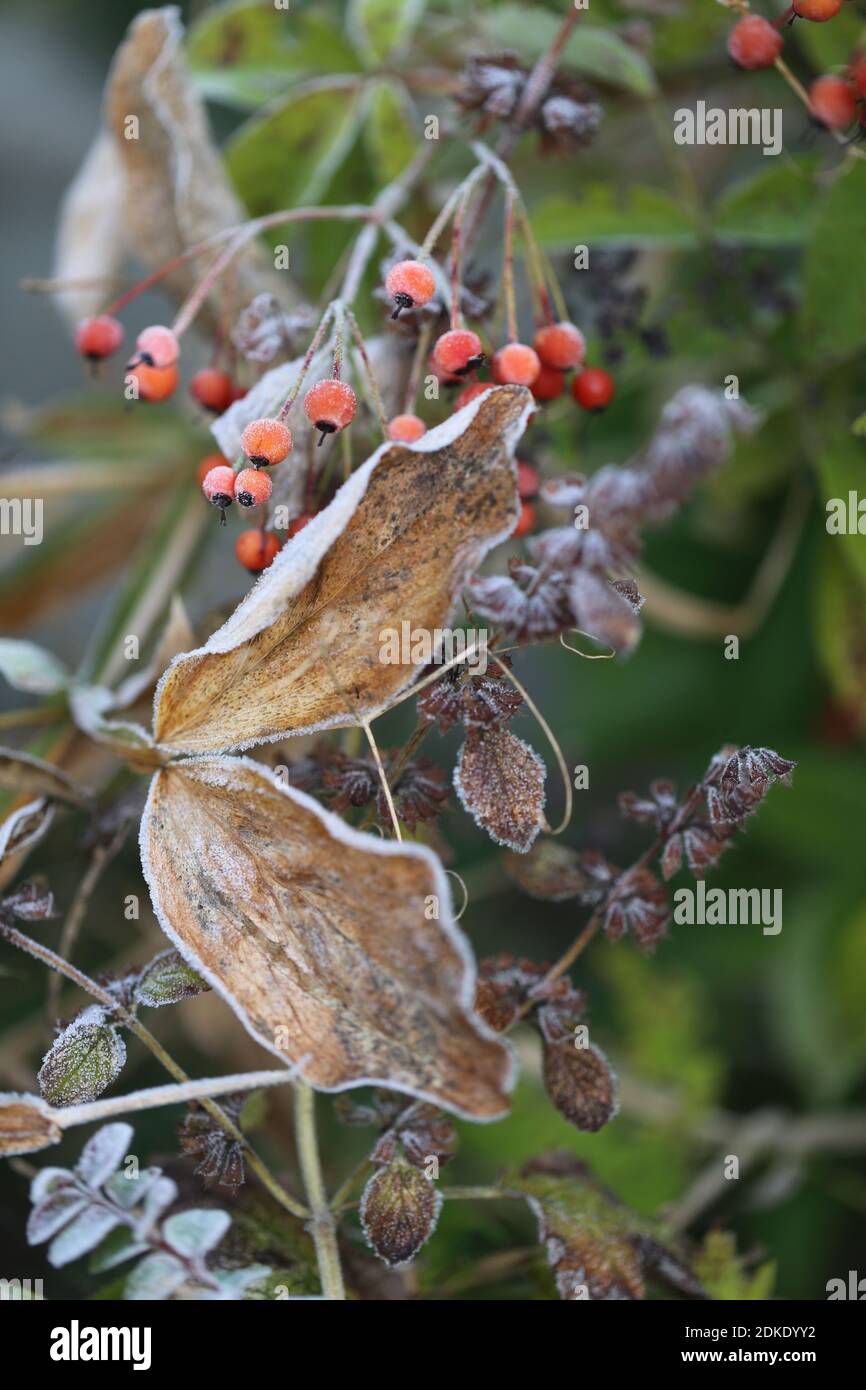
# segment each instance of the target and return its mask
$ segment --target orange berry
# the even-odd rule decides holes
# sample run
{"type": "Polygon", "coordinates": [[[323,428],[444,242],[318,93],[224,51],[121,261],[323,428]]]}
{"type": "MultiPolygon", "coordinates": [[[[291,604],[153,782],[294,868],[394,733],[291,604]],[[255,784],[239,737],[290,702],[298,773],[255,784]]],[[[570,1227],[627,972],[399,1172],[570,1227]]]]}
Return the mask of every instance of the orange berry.
{"type": "Polygon", "coordinates": [[[442,371],[450,375],[459,376],[465,375],[483,362],[484,356],[481,341],[475,333],[468,330],[452,330],[440,336],[433,348],[433,360],[442,371]]]}
{"type": "Polygon", "coordinates": [[[866,98],[866,56],[858,55],[851,60],[849,68],[848,75],[854,86],[859,97],[866,98]]]}
{"type": "Polygon", "coordinates": [[[251,422],[245,427],[241,439],[241,447],[244,453],[256,467],[273,466],[284,460],[292,448],[292,436],[290,431],[282,421],[272,418],[261,418],[251,422]]]}
{"type": "Polygon", "coordinates": [[[515,538],[519,538],[531,532],[534,528],[536,519],[535,510],[532,504],[526,500],[521,503],[519,518],[516,526],[511,535],[515,538]]]}
{"type": "Polygon", "coordinates": [[[218,453],[214,453],[208,455],[203,458],[198,466],[197,473],[197,480],[200,486],[203,484],[205,478],[211,469],[220,466],[230,466],[228,460],[222,455],[218,453]]]}
{"type": "Polygon", "coordinates": [[[492,389],[492,384],[485,382],[477,382],[465,387],[454,400],[453,409],[455,411],[461,409],[479,396],[492,389]]]}
{"type": "Polygon", "coordinates": [[[730,32],[727,41],[727,52],[735,64],[744,70],[757,70],[771,67],[783,48],[783,38],[778,29],[766,19],[757,15],[747,15],[739,20],[730,32]]]}
{"type": "Polygon", "coordinates": [[[541,361],[534,349],[526,345],[514,342],[506,345],[494,355],[492,363],[492,372],[495,381],[501,384],[515,384],[525,386],[531,386],[538,376],[541,369],[541,361]]]}
{"type": "Polygon", "coordinates": [[[595,412],[604,410],[615,397],[615,384],[610,374],[602,369],[586,369],[574,378],[572,385],[572,394],[576,403],[586,410],[595,412]]]}
{"type": "Polygon", "coordinates": [[[161,325],[147,327],[139,334],[136,342],[137,352],[137,360],[151,367],[166,368],[174,365],[180,356],[180,343],[172,330],[161,325]]]}
{"type": "Polygon", "coordinates": [[[542,364],[541,369],[531,388],[536,400],[540,402],[546,402],[558,398],[563,392],[565,388],[565,376],[562,370],[542,364]]]}
{"type": "Polygon", "coordinates": [[[418,440],[426,431],[426,426],[420,418],[413,414],[402,414],[394,417],[388,424],[388,435],[391,440],[410,443],[418,440]]]}
{"type": "Polygon", "coordinates": [[[206,475],[202,484],[202,490],[205,496],[212,504],[220,509],[220,525],[225,525],[225,510],[234,501],[236,481],[234,470],[228,464],[221,464],[212,468],[206,475]]]}
{"type": "Polygon", "coordinates": [[[847,128],[856,116],[856,96],[850,84],[841,77],[833,76],[824,76],[814,80],[809,89],[809,99],[810,109],[813,119],[828,130],[838,131],[847,128]]]}
{"type": "Polygon", "coordinates": [[[234,384],[229,374],[214,368],[206,368],[195,373],[188,388],[193,399],[204,408],[216,414],[222,414],[234,400],[234,384]]]}
{"type": "Polygon", "coordinates": [[[311,387],[304,398],[304,410],[309,420],[320,433],[319,445],[321,445],[326,435],[337,432],[347,426],[353,418],[356,410],[356,396],[352,388],[340,380],[332,378],[320,381],[311,387]]]}
{"type": "Polygon", "coordinates": [[[436,285],[435,278],[429,267],[417,260],[404,260],[393,266],[387,273],[385,283],[386,291],[396,306],[391,316],[395,320],[402,310],[418,307],[427,303],[434,296],[436,285]]]}
{"type": "Polygon", "coordinates": [[[108,315],[101,315],[83,320],[77,327],[74,340],[77,351],[83,356],[94,362],[113,354],[121,344],[124,336],[124,330],[118,320],[108,315]]]}
{"type": "Polygon", "coordinates": [[[255,468],[247,468],[240,471],[235,480],[235,500],[242,506],[247,508],[265,504],[269,499],[272,492],[272,483],[270,478],[265,472],[255,468]]]}
{"type": "Polygon", "coordinates": [[[793,0],[792,8],[797,16],[815,22],[824,22],[833,18],[841,10],[842,0],[793,0]]]}
{"type": "Polygon", "coordinates": [[[281,548],[281,542],[275,534],[262,528],[256,528],[242,531],[236,540],[235,553],[240,564],[252,573],[259,573],[269,566],[281,548]]]}
{"type": "Polygon", "coordinates": [[[150,402],[160,401],[172,395],[178,385],[179,373],[175,366],[161,368],[150,366],[142,361],[131,365],[127,370],[126,379],[134,378],[138,385],[138,400],[150,402]]]}
{"type": "Polygon", "coordinates": [[[527,462],[517,459],[518,487],[518,492],[521,499],[528,500],[536,496],[539,490],[540,480],[538,472],[534,466],[527,462]]]}
{"type": "Polygon", "coordinates": [[[534,339],[534,347],[543,365],[561,370],[569,370],[582,364],[585,358],[586,346],[584,336],[574,324],[565,321],[541,327],[536,333],[534,339]]]}
{"type": "Polygon", "coordinates": [[[302,514],[289,525],[287,533],[288,538],[292,538],[299,532],[307,526],[313,518],[308,514],[302,514]]]}

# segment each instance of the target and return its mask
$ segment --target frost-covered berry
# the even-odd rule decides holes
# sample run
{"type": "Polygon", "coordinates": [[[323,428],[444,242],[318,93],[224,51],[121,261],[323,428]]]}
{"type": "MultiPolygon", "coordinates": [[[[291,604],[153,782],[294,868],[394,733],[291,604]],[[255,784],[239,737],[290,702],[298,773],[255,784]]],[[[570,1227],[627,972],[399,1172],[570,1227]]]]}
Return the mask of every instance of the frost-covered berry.
{"type": "Polygon", "coordinates": [[[445,373],[455,376],[465,375],[482,364],[484,357],[481,341],[474,332],[462,329],[447,331],[436,341],[433,351],[434,362],[445,373]]]}
{"type": "Polygon", "coordinates": [[[236,558],[242,566],[252,573],[261,572],[269,566],[281,548],[281,543],[277,535],[260,527],[241,532],[237,539],[235,547],[236,558]]]}
{"type": "Polygon", "coordinates": [[[393,441],[412,443],[419,439],[426,431],[426,425],[419,417],[413,414],[401,414],[392,418],[388,425],[388,437],[393,441]]]}
{"type": "Polygon", "coordinates": [[[521,499],[525,501],[534,498],[538,493],[540,485],[540,480],[538,472],[532,464],[522,460],[517,460],[518,492],[521,499]]]}
{"type": "Polygon", "coordinates": [[[270,498],[273,486],[270,477],[261,470],[253,467],[241,470],[237,475],[234,486],[234,496],[239,505],[248,508],[266,503],[270,498]]]}
{"type": "Polygon", "coordinates": [[[396,319],[402,310],[423,306],[433,297],[436,286],[435,278],[430,268],[418,260],[410,259],[399,262],[388,271],[385,283],[386,290],[395,305],[392,318],[396,319]]]}
{"type": "Polygon", "coordinates": [[[837,131],[846,129],[853,121],[857,111],[855,91],[846,80],[840,77],[827,75],[816,79],[809,88],[809,102],[811,115],[816,122],[828,130],[837,131]]]}
{"type": "Polygon", "coordinates": [[[77,351],[84,357],[94,362],[113,354],[123,342],[124,330],[119,321],[110,315],[100,315],[83,320],[77,327],[74,340],[77,351]]]}
{"type": "Polygon", "coordinates": [[[174,392],[178,384],[179,376],[177,368],[173,366],[162,368],[150,366],[142,361],[131,365],[127,370],[126,377],[127,382],[131,377],[137,384],[137,397],[140,401],[153,402],[164,400],[174,392]]]}
{"type": "Polygon", "coordinates": [[[541,369],[541,361],[534,349],[524,344],[514,342],[506,345],[494,355],[492,363],[492,373],[495,381],[500,384],[513,384],[525,386],[531,386],[538,376],[541,369]]]}
{"type": "Polygon", "coordinates": [[[848,72],[848,76],[854,87],[857,94],[860,98],[866,98],[866,56],[858,55],[851,60],[848,72]]]}
{"type": "Polygon", "coordinates": [[[455,411],[461,409],[479,396],[492,389],[491,384],[486,382],[476,382],[465,387],[458,395],[455,399],[453,407],[455,411]]]}
{"type": "Polygon", "coordinates": [[[214,468],[221,466],[230,466],[228,460],[222,455],[218,453],[213,453],[204,457],[198,465],[197,474],[197,481],[201,487],[207,474],[214,468]]]}
{"type": "Polygon", "coordinates": [[[178,360],[180,353],[180,344],[174,332],[166,326],[156,325],[144,329],[136,339],[137,360],[151,367],[166,368],[174,365],[178,360]]]}
{"type": "Polygon", "coordinates": [[[215,368],[205,368],[194,374],[189,386],[190,396],[204,408],[216,414],[222,414],[231,404],[235,398],[235,385],[230,375],[215,368]]]}
{"type": "Polygon", "coordinates": [[[206,498],[220,510],[220,523],[225,526],[225,511],[232,503],[235,497],[236,480],[234,470],[228,465],[221,464],[212,468],[206,475],[202,484],[202,490],[206,498]]]}
{"type": "Polygon", "coordinates": [[[730,32],[727,42],[727,50],[734,63],[745,70],[756,70],[770,67],[782,51],[783,39],[778,29],[766,19],[757,15],[747,15],[738,21],[730,32]]]}
{"type": "Polygon", "coordinates": [[[244,429],[241,439],[241,449],[255,467],[273,466],[285,459],[292,448],[292,436],[290,430],[282,421],[272,418],[260,418],[249,423],[244,429]]]}
{"type": "Polygon", "coordinates": [[[535,510],[531,502],[523,501],[521,504],[519,518],[516,526],[511,535],[515,538],[520,538],[532,532],[534,528],[536,519],[535,510]]]}
{"type": "Polygon", "coordinates": [[[323,380],[313,385],[304,397],[304,410],[309,420],[320,433],[319,445],[321,445],[326,435],[334,433],[346,427],[354,417],[356,406],[356,396],[352,388],[342,381],[333,378],[323,380]]]}
{"type": "Polygon", "coordinates": [[[604,410],[615,397],[615,383],[609,373],[599,368],[590,368],[579,373],[572,382],[572,395],[577,404],[589,411],[595,412],[604,410]]]}
{"type": "Polygon", "coordinates": [[[543,365],[563,371],[573,369],[584,362],[586,348],[584,336],[574,324],[565,321],[541,327],[536,333],[534,339],[534,347],[543,365]]]}
{"type": "Polygon", "coordinates": [[[792,7],[796,16],[815,22],[824,22],[833,18],[840,11],[842,4],[842,0],[793,0],[792,7]]]}
{"type": "Polygon", "coordinates": [[[536,400],[543,403],[556,399],[563,394],[566,379],[563,371],[546,365],[542,363],[539,374],[533,383],[531,389],[536,400]]]}

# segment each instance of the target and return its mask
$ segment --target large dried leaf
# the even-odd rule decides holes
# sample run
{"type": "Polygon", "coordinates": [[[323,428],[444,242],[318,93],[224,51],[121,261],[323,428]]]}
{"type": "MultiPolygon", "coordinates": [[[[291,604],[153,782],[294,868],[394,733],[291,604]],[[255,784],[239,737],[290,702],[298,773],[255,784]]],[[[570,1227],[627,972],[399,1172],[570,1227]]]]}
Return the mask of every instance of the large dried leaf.
{"type": "Polygon", "coordinates": [[[447,626],[463,584],[488,549],[509,534],[516,521],[517,498],[512,453],[533,403],[526,388],[507,386],[489,391],[413,445],[384,444],[343,486],[330,504],[285,547],[228,621],[202,648],[174,661],[157,691],[154,738],[162,748],[187,752],[223,751],[320,729],[354,725],[380,711],[416,675],[416,667],[382,661],[383,632],[420,629],[428,633],[447,626]]]}
{"type": "Polygon", "coordinates": [[[125,177],[118,144],[109,132],[103,130],[96,137],[71,185],[67,189],[60,209],[55,246],[53,277],[62,282],[82,282],[81,287],[58,294],[54,302],[72,323],[99,311],[118,292],[111,279],[121,270],[128,253],[124,223],[125,177]]]}
{"type": "Polygon", "coordinates": [[[284,786],[268,769],[245,758],[204,758],[171,764],[154,777],[141,831],[142,861],[158,920],[184,957],[229,1003],[251,1035],[288,1064],[307,1058],[302,1075],[319,1090],[339,1090],[363,1084],[380,1084],[433,1101],[478,1121],[503,1113],[511,1080],[511,1054],[471,1012],[475,975],[468,946],[453,921],[447,881],[436,857],[423,846],[395,844],[355,831],[304,794],[284,786]]]}

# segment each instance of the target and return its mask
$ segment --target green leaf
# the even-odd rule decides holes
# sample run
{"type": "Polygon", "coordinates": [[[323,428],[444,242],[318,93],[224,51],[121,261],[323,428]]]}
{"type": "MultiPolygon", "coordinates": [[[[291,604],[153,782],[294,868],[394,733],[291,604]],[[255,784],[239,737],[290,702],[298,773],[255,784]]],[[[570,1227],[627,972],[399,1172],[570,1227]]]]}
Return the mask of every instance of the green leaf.
{"type": "Polygon", "coordinates": [[[746,1272],[744,1257],[737,1254],[735,1237],[730,1233],[712,1229],[705,1237],[702,1248],[694,1262],[695,1272],[712,1299],[723,1301],[763,1301],[771,1298],[776,1276],[776,1267],[773,1260],[762,1264],[751,1274],[746,1272]]]}
{"type": "Polygon", "coordinates": [[[350,0],[346,20],[347,29],[358,53],[367,64],[372,65],[382,62],[397,49],[403,46],[414,31],[426,8],[426,0],[350,0]]]}
{"type": "Polygon", "coordinates": [[[620,192],[606,184],[591,184],[584,188],[579,199],[560,195],[543,200],[533,211],[533,228],[540,244],[550,247],[572,246],[582,244],[593,246],[625,245],[688,247],[696,245],[695,229],[687,214],[666,193],[638,185],[620,192]]]}
{"type": "Polygon", "coordinates": [[[231,1224],[231,1218],[226,1212],[211,1208],[192,1208],[167,1218],[162,1224],[162,1235],[173,1250],[184,1258],[204,1256],[219,1244],[231,1224]]]}
{"type": "Polygon", "coordinates": [[[280,207],[294,207],[316,203],[325,193],[356,138],[363,109],[363,93],[355,80],[342,77],[298,91],[268,112],[245,123],[228,144],[226,151],[229,170],[238,190],[253,215],[280,207]]]}
{"type": "MultiPolygon", "coordinates": [[[[645,58],[635,49],[623,41],[612,29],[591,27],[580,22],[563,49],[562,60],[564,65],[582,74],[642,95],[651,95],[656,89],[655,77],[645,58]]],[[[534,7],[530,13],[522,6],[514,4],[496,5],[484,18],[487,40],[494,48],[514,50],[524,60],[533,62],[549,48],[561,25],[561,17],[534,7]]]]}
{"type": "Polygon", "coordinates": [[[94,1100],[119,1076],[126,1057],[125,1045],[116,1028],[106,1021],[104,1012],[100,1006],[92,1006],[79,1015],[57,1038],[43,1061],[38,1077],[41,1094],[53,1106],[62,1106],[94,1100]]]}
{"type": "Polygon", "coordinates": [[[52,694],[60,692],[66,687],[69,677],[64,665],[49,651],[29,641],[9,639],[0,639],[0,673],[14,689],[36,694],[52,694]]]}
{"type": "Polygon", "coordinates": [[[804,22],[795,25],[797,42],[817,71],[827,73],[846,65],[854,52],[863,48],[863,15],[852,5],[844,4],[831,22],[804,22]]]}
{"type": "MultiPolygon", "coordinates": [[[[859,533],[855,526],[859,518],[856,502],[866,499],[866,444],[845,430],[828,437],[818,462],[821,497],[825,504],[825,525],[832,524],[835,509],[826,510],[826,504],[841,503],[846,515],[844,524],[850,527],[849,504],[850,494],[854,494],[855,528],[852,534],[846,529],[840,534],[829,533],[831,541],[843,549],[849,561],[866,583],[866,535],[859,533]]],[[[866,528],[866,517],[862,517],[862,523],[866,528]]]]}
{"type": "Polygon", "coordinates": [[[866,241],[866,167],[852,161],[849,169],[837,177],[829,193],[820,206],[807,250],[804,271],[805,293],[800,326],[803,345],[811,358],[840,358],[854,353],[866,343],[866,258],[860,252],[866,241]]]}
{"type": "Polygon", "coordinates": [[[712,214],[714,230],[720,238],[759,245],[800,244],[809,232],[816,195],[815,182],[800,164],[774,162],[772,168],[750,176],[725,191],[716,204],[712,214]]]}
{"type": "Polygon", "coordinates": [[[144,969],[135,986],[135,996],[138,1002],[148,1007],[158,1007],[175,1003],[210,989],[206,981],[186,963],[177,951],[171,948],[157,955],[144,969]]]}
{"type": "Polygon", "coordinates": [[[814,637],[818,658],[834,693],[843,704],[857,713],[866,728],[866,580],[849,565],[834,538],[828,537],[821,550],[819,558],[814,607],[814,637]]]}
{"type": "Polygon", "coordinates": [[[374,82],[368,94],[367,116],[364,128],[364,138],[378,183],[389,183],[400,173],[413,156],[418,146],[418,134],[415,127],[415,112],[403,83],[384,79],[374,82]]]}

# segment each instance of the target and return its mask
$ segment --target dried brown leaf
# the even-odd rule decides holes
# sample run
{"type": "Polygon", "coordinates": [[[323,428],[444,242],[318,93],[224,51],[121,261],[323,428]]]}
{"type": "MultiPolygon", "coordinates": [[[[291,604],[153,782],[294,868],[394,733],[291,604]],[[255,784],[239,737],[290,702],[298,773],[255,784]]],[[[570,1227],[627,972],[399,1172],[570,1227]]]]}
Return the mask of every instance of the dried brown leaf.
{"type": "Polygon", "coordinates": [[[101,131],[93,142],[72,183],[65,192],[59,215],[52,275],[58,282],[94,281],[93,285],[63,292],[55,297],[55,303],[72,323],[98,312],[113,295],[110,289],[111,277],[119,274],[127,255],[124,219],[125,176],[117,143],[109,132],[101,131]]]}
{"type": "Polygon", "coordinates": [[[376,1254],[390,1266],[400,1266],[413,1258],[435,1228],[442,1202],[441,1196],[424,1174],[403,1159],[396,1158],[371,1176],[361,1199],[360,1215],[365,1237],[376,1254]]]}
{"type": "Polygon", "coordinates": [[[503,1114],[511,1081],[511,1054],[472,1012],[474,970],[468,946],[453,920],[447,881],[436,856],[420,845],[395,844],[355,831],[303,793],[284,786],[268,769],[245,758],[203,758],[172,764],[154,777],[141,831],[142,864],[160,924],[188,962],[227,1000],[251,1035],[288,1064],[306,1059],[304,1078],[320,1090],[339,1090],[376,1083],[423,1098],[480,1121],[503,1114]],[[438,919],[427,914],[438,903],[438,919]]]}
{"type": "Polygon", "coordinates": [[[618,1107],[616,1079],[603,1052],[593,1044],[577,1048],[573,1037],[545,1043],[543,1053],[544,1081],[550,1099],[562,1115],[579,1130],[587,1132],[598,1132],[615,1114],[618,1107]]]}
{"type": "Polygon", "coordinates": [[[80,805],[90,804],[92,792],[78,784],[58,767],[22,750],[0,748],[0,787],[7,788],[19,794],[26,794],[35,797],[48,797],[80,805]]]}
{"type": "Polygon", "coordinates": [[[541,759],[528,744],[505,729],[470,735],[461,748],[454,774],[454,784],[463,806],[496,842],[522,854],[529,850],[543,825],[545,766],[541,759]]]}
{"type": "Polygon", "coordinates": [[[411,446],[385,443],[343,486],[330,504],[284,548],[225,625],[201,648],[175,660],[157,690],[154,737],[163,749],[188,752],[222,751],[327,728],[351,726],[379,712],[416,674],[416,667],[382,660],[383,631],[401,632],[402,622],[429,633],[447,626],[463,584],[488,549],[510,533],[517,518],[517,498],[512,452],[533,404],[527,389],[509,386],[492,389],[411,446]]]}

